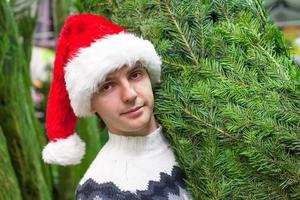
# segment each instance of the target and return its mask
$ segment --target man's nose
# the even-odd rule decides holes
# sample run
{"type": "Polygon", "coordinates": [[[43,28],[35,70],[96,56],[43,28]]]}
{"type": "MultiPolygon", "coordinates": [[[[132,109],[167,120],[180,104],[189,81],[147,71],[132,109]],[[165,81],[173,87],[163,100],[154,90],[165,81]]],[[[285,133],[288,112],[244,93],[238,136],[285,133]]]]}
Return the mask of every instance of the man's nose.
{"type": "Polygon", "coordinates": [[[135,89],[130,82],[125,82],[124,84],[123,82],[122,92],[122,96],[123,102],[130,103],[135,101],[137,97],[137,94],[135,89]]]}

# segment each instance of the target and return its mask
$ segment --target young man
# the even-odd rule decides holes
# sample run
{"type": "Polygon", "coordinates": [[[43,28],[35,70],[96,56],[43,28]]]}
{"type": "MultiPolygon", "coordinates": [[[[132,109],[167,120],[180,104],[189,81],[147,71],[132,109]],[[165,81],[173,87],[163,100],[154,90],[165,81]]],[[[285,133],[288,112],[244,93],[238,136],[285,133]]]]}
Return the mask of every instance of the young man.
{"type": "Polygon", "coordinates": [[[83,177],[76,191],[76,198],[81,200],[90,199],[108,200],[113,199],[152,199],[191,199],[186,190],[183,179],[183,175],[175,159],[174,153],[162,133],[162,128],[156,121],[153,112],[154,102],[152,89],[153,85],[160,82],[161,62],[152,44],[148,41],[128,33],[121,27],[114,24],[99,16],[87,14],[71,16],[66,22],[59,39],[54,69],[54,75],[49,96],[47,111],[47,132],[50,142],[43,150],[43,159],[48,163],[65,165],[78,164],[84,155],[85,145],[74,132],[77,117],[89,116],[97,113],[109,130],[109,139],[97,156],[83,177]]]}

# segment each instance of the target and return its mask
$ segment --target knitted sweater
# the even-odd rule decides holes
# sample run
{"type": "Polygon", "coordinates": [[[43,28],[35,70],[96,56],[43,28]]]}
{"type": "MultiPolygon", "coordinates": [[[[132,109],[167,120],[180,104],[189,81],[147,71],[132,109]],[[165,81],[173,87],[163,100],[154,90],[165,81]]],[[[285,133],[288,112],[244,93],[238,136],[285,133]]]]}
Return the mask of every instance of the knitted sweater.
{"type": "Polygon", "coordinates": [[[109,139],[98,154],[81,180],[76,191],[76,199],[79,200],[188,200],[192,199],[186,190],[183,178],[183,174],[176,161],[174,154],[167,141],[163,136],[161,126],[153,132],[145,136],[123,136],[109,133],[109,139]]]}

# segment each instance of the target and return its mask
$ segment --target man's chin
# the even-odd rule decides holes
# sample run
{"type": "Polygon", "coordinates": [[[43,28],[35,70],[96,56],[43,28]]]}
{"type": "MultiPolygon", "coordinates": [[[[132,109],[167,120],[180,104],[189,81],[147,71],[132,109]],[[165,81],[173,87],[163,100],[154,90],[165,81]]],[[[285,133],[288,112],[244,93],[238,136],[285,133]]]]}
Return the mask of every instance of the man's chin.
{"type": "Polygon", "coordinates": [[[128,135],[128,136],[132,135],[130,136],[142,136],[146,135],[150,133],[150,129],[151,129],[149,122],[147,123],[142,123],[128,124],[125,126],[123,130],[124,130],[124,134],[128,135]]]}

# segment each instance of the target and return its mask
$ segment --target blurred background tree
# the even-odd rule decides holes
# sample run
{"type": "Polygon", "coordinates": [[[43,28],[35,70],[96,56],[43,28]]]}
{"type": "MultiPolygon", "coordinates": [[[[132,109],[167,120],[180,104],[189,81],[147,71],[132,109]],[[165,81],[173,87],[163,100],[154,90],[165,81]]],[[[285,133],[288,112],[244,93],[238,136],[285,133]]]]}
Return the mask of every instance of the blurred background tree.
{"type": "MultiPolygon", "coordinates": [[[[10,6],[7,1],[0,1],[0,44],[1,48],[0,61],[0,67],[1,71],[0,78],[0,125],[5,137],[1,137],[1,141],[2,145],[6,143],[7,151],[4,155],[9,157],[4,158],[7,163],[11,162],[18,181],[14,181],[15,192],[12,193],[12,188],[5,186],[1,187],[1,194],[6,199],[19,199],[21,194],[22,198],[27,199],[52,199],[51,179],[48,168],[42,162],[40,158],[40,152],[45,139],[41,134],[41,128],[34,114],[33,106],[30,89],[31,85],[29,73],[29,58],[26,57],[26,53],[30,52],[29,48],[31,45],[33,28],[34,28],[34,20],[30,12],[26,12],[31,8],[26,4],[19,4],[15,0],[10,6]],[[17,22],[23,23],[25,20],[28,24],[29,30],[22,32],[25,34],[20,36],[17,22]],[[21,17],[21,21],[16,20],[13,8],[18,11],[16,15],[21,17]],[[24,6],[22,11],[16,8],[24,6]],[[27,42],[28,47],[24,46],[27,42]]],[[[11,164],[1,166],[2,175],[1,180],[1,184],[6,184],[7,174],[12,174],[11,164]]]]}

